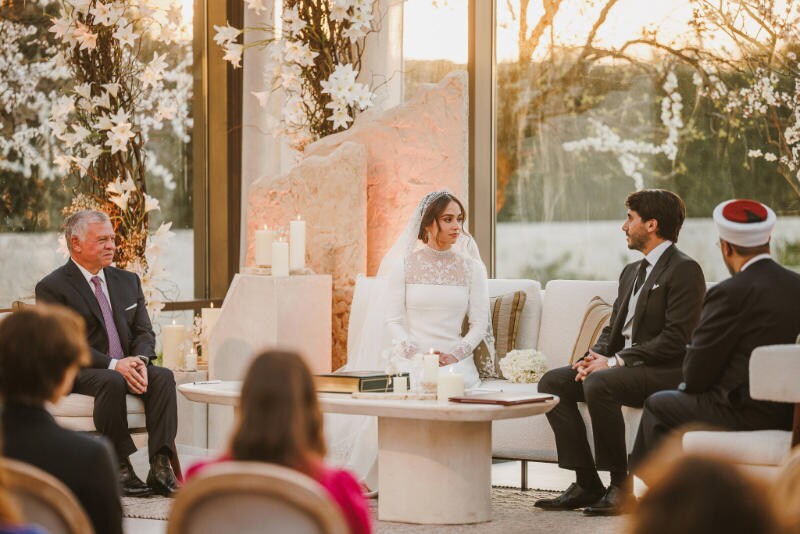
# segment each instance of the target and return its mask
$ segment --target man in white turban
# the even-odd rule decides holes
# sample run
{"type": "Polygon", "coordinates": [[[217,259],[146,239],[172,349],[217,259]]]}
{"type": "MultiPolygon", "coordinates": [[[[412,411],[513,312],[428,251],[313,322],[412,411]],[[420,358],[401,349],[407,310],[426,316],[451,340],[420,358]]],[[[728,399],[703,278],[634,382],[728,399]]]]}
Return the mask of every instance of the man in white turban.
{"type": "Polygon", "coordinates": [[[793,409],[790,404],[753,400],[749,393],[749,359],[754,348],[766,345],[794,343],[800,331],[800,275],[781,266],[770,257],[770,236],[776,221],[776,214],[766,205],[750,200],[729,200],[718,205],[712,214],[719,234],[719,245],[723,259],[732,277],[711,288],[706,295],[699,324],[693,333],[683,364],[683,381],[677,390],[659,392],[647,398],[631,459],[634,466],[638,466],[649,452],[653,450],[669,432],[688,423],[715,428],[734,430],[791,429],[793,409]]]}

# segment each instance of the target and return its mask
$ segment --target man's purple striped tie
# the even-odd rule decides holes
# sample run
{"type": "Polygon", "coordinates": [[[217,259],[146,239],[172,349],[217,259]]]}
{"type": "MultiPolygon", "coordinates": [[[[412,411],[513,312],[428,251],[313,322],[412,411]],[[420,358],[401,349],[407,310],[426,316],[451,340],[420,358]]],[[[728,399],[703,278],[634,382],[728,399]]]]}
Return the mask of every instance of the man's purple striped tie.
{"type": "Polygon", "coordinates": [[[110,304],[101,287],[102,281],[100,277],[95,276],[90,279],[95,288],[94,293],[100,307],[102,313],[109,342],[108,356],[114,359],[119,359],[124,356],[118,332],[115,325],[110,304]]]}

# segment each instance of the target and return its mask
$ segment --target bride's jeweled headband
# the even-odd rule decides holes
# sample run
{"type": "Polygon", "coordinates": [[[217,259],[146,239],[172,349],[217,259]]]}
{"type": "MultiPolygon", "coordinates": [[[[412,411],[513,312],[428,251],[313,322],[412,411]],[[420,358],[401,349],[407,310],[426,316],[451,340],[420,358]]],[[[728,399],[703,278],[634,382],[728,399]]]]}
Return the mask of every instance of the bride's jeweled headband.
{"type": "Polygon", "coordinates": [[[453,196],[451,192],[446,189],[438,191],[434,191],[426,195],[422,200],[420,204],[419,215],[423,216],[428,207],[434,202],[438,199],[446,195],[453,196]]]}

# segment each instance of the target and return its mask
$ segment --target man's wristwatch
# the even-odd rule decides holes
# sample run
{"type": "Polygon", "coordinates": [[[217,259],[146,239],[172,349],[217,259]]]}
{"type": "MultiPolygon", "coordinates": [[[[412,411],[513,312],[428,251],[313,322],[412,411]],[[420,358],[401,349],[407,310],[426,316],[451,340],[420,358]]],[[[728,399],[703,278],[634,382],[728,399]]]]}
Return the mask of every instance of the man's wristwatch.
{"type": "Polygon", "coordinates": [[[618,363],[616,357],[617,356],[611,356],[607,358],[607,366],[610,368],[616,367],[618,363]]]}

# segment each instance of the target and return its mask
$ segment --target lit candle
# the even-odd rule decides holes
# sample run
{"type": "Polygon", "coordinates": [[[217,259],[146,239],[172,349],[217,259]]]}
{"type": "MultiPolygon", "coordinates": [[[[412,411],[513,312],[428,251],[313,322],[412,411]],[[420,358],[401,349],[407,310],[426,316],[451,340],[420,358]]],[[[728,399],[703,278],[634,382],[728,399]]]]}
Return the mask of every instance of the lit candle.
{"type": "Polygon", "coordinates": [[[162,328],[162,363],[164,367],[171,369],[176,369],[180,367],[183,344],[185,340],[185,326],[176,324],[174,320],[172,325],[164,325],[162,328]]]}
{"type": "Polygon", "coordinates": [[[221,308],[215,308],[213,303],[211,303],[210,308],[202,308],[201,313],[203,331],[203,335],[208,338],[217,321],[221,313],[221,308]]]}
{"type": "Polygon", "coordinates": [[[193,371],[197,369],[197,354],[193,345],[186,355],[184,369],[188,371],[193,371]]]}
{"type": "Polygon", "coordinates": [[[452,397],[459,397],[464,395],[464,378],[463,374],[451,372],[443,372],[438,376],[437,393],[437,400],[440,402],[448,402],[448,399],[452,397]]]}
{"type": "Polygon", "coordinates": [[[272,242],[272,276],[289,276],[289,250],[288,243],[281,240],[272,242]]]}
{"type": "Polygon", "coordinates": [[[393,393],[406,393],[408,390],[407,376],[394,376],[393,379],[393,393]]]}
{"type": "Polygon", "coordinates": [[[296,220],[290,221],[290,270],[301,270],[305,268],[306,238],[306,222],[298,215],[296,220]]]}
{"type": "Polygon", "coordinates": [[[255,261],[257,266],[270,266],[272,259],[272,246],[275,236],[275,230],[269,230],[265,224],[262,230],[256,230],[255,245],[255,261]]]}

